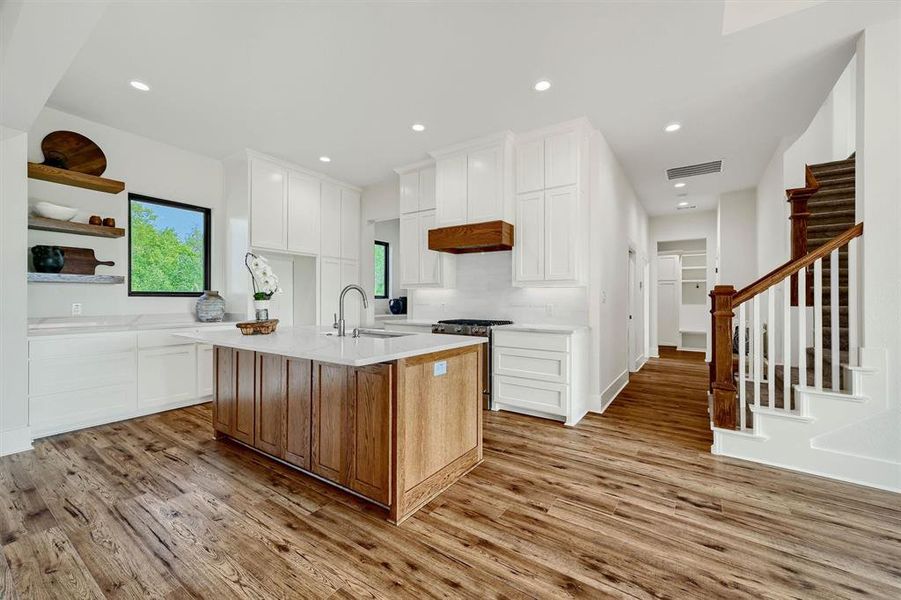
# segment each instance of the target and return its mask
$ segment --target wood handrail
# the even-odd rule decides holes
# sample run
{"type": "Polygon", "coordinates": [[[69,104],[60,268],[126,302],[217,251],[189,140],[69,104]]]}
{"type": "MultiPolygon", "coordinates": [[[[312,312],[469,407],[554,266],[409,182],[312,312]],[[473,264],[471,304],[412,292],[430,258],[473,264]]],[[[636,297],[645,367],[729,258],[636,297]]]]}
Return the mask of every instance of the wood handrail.
{"type": "Polygon", "coordinates": [[[846,245],[853,239],[862,235],[863,231],[863,223],[861,222],[837,236],[822,246],[800,258],[791,261],[765,275],[736,293],[734,297],[732,307],[736,307],[804,268],[814,264],[818,260],[827,256],[833,251],[846,245]]]}

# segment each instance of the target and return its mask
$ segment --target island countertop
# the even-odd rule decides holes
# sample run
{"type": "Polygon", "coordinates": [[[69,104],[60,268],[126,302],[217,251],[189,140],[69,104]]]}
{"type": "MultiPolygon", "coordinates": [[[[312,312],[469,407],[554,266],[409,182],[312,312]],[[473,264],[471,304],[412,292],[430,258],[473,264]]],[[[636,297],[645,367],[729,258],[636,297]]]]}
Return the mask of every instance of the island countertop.
{"type": "Polygon", "coordinates": [[[392,361],[426,354],[487,343],[487,338],[453,335],[429,334],[412,334],[388,338],[354,337],[337,337],[331,327],[306,326],[283,327],[268,335],[243,335],[238,329],[201,331],[179,334],[183,337],[199,342],[213,345],[349,366],[357,367],[392,361]]]}

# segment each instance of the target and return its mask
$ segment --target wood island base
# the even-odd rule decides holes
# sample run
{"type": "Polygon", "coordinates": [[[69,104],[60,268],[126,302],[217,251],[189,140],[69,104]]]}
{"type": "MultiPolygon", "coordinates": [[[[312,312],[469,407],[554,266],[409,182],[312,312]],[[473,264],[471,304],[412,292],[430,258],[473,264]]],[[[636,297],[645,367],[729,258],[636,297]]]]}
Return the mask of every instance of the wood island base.
{"type": "Polygon", "coordinates": [[[213,406],[213,426],[216,439],[231,438],[262,453],[385,507],[388,520],[398,525],[482,461],[481,356],[482,344],[356,367],[216,346],[213,406]]]}

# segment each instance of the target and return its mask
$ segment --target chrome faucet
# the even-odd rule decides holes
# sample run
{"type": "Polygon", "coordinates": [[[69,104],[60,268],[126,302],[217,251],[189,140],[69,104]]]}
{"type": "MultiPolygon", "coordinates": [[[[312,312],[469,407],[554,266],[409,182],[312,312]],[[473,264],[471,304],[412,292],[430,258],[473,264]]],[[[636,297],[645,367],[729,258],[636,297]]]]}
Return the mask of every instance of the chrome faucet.
{"type": "Polygon", "coordinates": [[[363,288],[355,284],[345,286],[339,295],[339,313],[333,327],[337,329],[337,336],[343,337],[346,336],[345,323],[344,299],[348,291],[355,290],[359,292],[362,298],[364,308],[368,308],[368,300],[365,292],[363,288]]]}

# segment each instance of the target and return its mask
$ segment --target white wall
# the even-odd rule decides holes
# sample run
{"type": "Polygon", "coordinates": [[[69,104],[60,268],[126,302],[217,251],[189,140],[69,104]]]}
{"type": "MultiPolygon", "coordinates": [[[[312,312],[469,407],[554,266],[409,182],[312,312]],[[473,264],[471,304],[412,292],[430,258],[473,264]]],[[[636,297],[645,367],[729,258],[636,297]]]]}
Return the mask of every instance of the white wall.
{"type": "MultiPolygon", "coordinates": [[[[708,290],[715,280],[715,266],[718,262],[717,251],[717,211],[702,211],[673,215],[658,216],[650,218],[648,250],[652,256],[656,256],[658,242],[697,239],[705,239],[707,251],[707,274],[708,290]]],[[[657,318],[658,311],[657,302],[657,268],[656,259],[650,262],[650,281],[648,287],[650,298],[650,343],[652,355],[658,355],[657,318]]],[[[709,360],[709,320],[705,320],[705,329],[707,333],[707,356],[709,360]]]]}
{"type": "MultiPolygon", "coordinates": [[[[360,259],[361,273],[361,285],[370,297],[373,297],[374,283],[373,243],[375,239],[375,226],[377,222],[399,219],[399,180],[397,175],[393,175],[386,180],[363,188],[361,196],[361,255],[360,259]]],[[[373,301],[368,309],[364,310],[362,322],[366,324],[372,323],[374,315],[378,311],[373,301]]]]}
{"type": "Polygon", "coordinates": [[[717,277],[716,281],[725,284],[732,284],[738,290],[752,282],[758,277],[757,262],[757,222],[756,207],[757,191],[752,189],[720,194],[717,212],[717,244],[719,260],[717,277]]]}
{"type": "MultiPolygon", "coordinates": [[[[615,155],[603,135],[596,132],[591,138],[590,253],[590,284],[588,306],[591,335],[592,366],[591,370],[592,410],[603,410],[628,379],[629,370],[628,341],[629,292],[628,287],[628,256],[630,247],[635,251],[640,273],[644,274],[648,261],[648,217],[615,155]]],[[[635,325],[641,333],[645,330],[645,314],[635,315],[635,325]]]]}
{"type": "MultiPolygon", "coordinates": [[[[41,141],[46,134],[56,130],[71,130],[85,135],[98,144],[106,156],[108,165],[103,177],[125,181],[126,191],[113,195],[36,180],[29,180],[28,193],[30,202],[41,200],[79,208],[75,221],[86,222],[91,214],[114,217],[119,227],[128,228],[128,192],[212,208],[212,247],[211,284],[213,289],[222,289],[225,213],[222,203],[222,162],[46,107],[40,114],[29,132],[28,159],[34,162],[42,162],[41,141]]],[[[82,302],[84,315],[162,313],[190,313],[196,300],[192,298],[128,298],[127,285],[49,284],[29,284],[28,291],[30,317],[70,316],[72,302],[82,302]]],[[[128,238],[108,239],[29,230],[28,245],[47,244],[94,248],[99,260],[115,260],[116,267],[98,267],[98,273],[127,275],[128,238]]]]}
{"type": "MultiPolygon", "coordinates": [[[[375,224],[374,235],[375,240],[387,242],[389,246],[389,283],[388,298],[394,298],[405,295],[407,291],[400,288],[399,247],[399,218],[385,221],[380,221],[375,224]]],[[[380,299],[374,300],[375,314],[389,314],[388,299],[380,299]]]]}
{"type": "Polygon", "coordinates": [[[25,133],[0,126],[0,455],[21,451],[31,447],[31,437],[28,425],[26,341],[26,258],[27,194],[26,159],[27,137],[25,133]]]}
{"type": "Polygon", "coordinates": [[[894,411],[901,410],[901,295],[901,218],[901,122],[901,24],[898,20],[873,26],[867,29],[858,42],[858,77],[859,107],[857,181],[858,220],[864,222],[864,234],[862,240],[862,303],[863,323],[861,347],[886,351],[886,364],[891,366],[887,384],[887,400],[894,411]]]}
{"type": "Polygon", "coordinates": [[[756,188],[756,248],[758,276],[766,273],[788,261],[791,255],[790,246],[790,208],[786,200],[785,174],[783,157],[791,142],[786,138],[778,146],[766,167],[756,188]]]}

